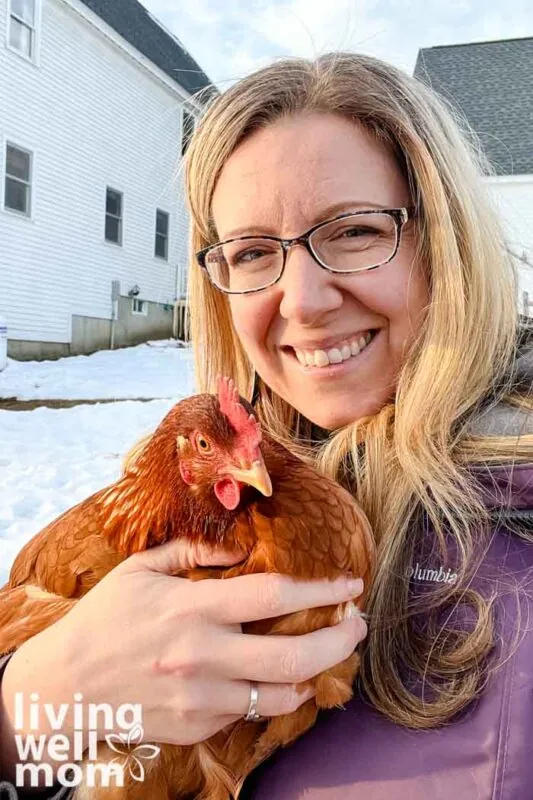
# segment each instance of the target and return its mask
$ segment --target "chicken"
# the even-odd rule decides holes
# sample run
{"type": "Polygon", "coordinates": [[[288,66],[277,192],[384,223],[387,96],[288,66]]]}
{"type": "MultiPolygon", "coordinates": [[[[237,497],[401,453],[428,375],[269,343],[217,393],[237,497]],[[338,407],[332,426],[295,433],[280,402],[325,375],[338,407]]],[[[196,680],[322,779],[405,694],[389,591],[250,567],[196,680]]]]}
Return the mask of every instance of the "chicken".
{"type": "MultiPolygon", "coordinates": [[[[0,653],[11,651],[61,617],[118,563],[132,554],[178,537],[241,549],[247,557],[234,567],[184,569],[175,574],[194,580],[231,577],[256,572],[284,573],[296,579],[335,578],[349,571],[365,580],[365,592],[356,604],[362,610],[371,583],[376,555],[370,524],[352,496],[337,483],[319,474],[261,431],[250,404],[240,397],[231,379],[218,378],[217,395],[196,395],[179,402],[164,418],[141,452],[116,483],[99,491],[52,522],[23,548],[12,567],[8,584],[0,592],[0,653]]],[[[158,759],[141,784],[125,777],[124,788],[78,788],[77,798],[128,798],[222,800],[238,796],[246,775],[278,747],[290,744],[314,724],[319,709],[343,705],[352,695],[352,686],[360,661],[356,654],[311,680],[317,694],[292,714],[251,722],[239,720],[205,741],[191,746],[162,745],[158,759]]],[[[342,618],[343,604],[243,624],[244,633],[299,635],[334,624],[342,618]]],[[[105,742],[98,745],[98,762],[109,762],[115,755],[105,742]]]]}

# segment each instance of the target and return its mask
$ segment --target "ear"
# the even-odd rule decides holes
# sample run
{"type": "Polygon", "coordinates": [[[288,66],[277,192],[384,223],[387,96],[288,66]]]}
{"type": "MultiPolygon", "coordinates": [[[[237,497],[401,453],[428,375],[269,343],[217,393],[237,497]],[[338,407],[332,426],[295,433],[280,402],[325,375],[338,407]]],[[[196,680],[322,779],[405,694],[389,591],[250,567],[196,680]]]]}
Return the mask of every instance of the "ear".
{"type": "Polygon", "coordinates": [[[188,440],[185,436],[181,435],[178,435],[176,440],[178,451],[180,454],[184,452],[185,449],[188,444],[188,440]]]}
{"type": "Polygon", "coordinates": [[[181,461],[180,460],[179,465],[180,474],[183,480],[187,485],[194,485],[194,477],[192,472],[187,464],[181,461]]]}

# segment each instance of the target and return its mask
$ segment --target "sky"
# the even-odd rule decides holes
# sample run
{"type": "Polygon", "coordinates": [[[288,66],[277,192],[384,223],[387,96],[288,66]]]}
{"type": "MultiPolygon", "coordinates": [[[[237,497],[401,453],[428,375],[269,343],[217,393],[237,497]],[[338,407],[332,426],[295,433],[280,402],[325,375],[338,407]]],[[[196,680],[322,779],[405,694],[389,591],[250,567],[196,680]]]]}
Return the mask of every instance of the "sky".
{"type": "Polygon", "coordinates": [[[218,88],[223,90],[245,75],[279,57],[292,56],[312,57],[329,50],[352,50],[379,57],[412,74],[419,48],[479,41],[533,36],[533,3],[529,0],[382,0],[293,0],[289,3],[275,0],[193,0],[185,3],[178,0],[142,0],[143,5],[176,36],[218,88]]]}

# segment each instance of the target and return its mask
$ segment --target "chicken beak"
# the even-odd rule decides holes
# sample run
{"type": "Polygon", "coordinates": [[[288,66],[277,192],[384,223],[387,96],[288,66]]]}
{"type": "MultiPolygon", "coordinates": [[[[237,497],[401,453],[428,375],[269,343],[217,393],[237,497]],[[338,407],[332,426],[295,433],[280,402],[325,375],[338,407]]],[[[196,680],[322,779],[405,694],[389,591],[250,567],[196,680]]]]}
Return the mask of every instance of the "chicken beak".
{"type": "Polygon", "coordinates": [[[267,497],[272,496],[272,483],[262,456],[252,463],[250,467],[238,468],[232,466],[227,472],[238,481],[255,488],[262,494],[267,497]]]}

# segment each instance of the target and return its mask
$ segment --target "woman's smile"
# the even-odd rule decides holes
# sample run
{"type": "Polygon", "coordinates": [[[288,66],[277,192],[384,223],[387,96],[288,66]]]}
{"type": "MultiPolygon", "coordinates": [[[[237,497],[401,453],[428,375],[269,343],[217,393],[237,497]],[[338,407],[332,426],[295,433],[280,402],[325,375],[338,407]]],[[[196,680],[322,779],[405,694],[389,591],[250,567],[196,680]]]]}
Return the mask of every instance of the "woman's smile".
{"type": "Polygon", "coordinates": [[[295,367],[300,368],[307,377],[315,378],[326,377],[333,378],[343,376],[350,370],[359,368],[364,363],[363,354],[367,355],[372,349],[372,345],[378,333],[377,331],[368,331],[367,333],[345,340],[336,347],[325,349],[303,349],[288,347],[282,348],[282,352],[290,357],[296,362],[295,367]]]}

